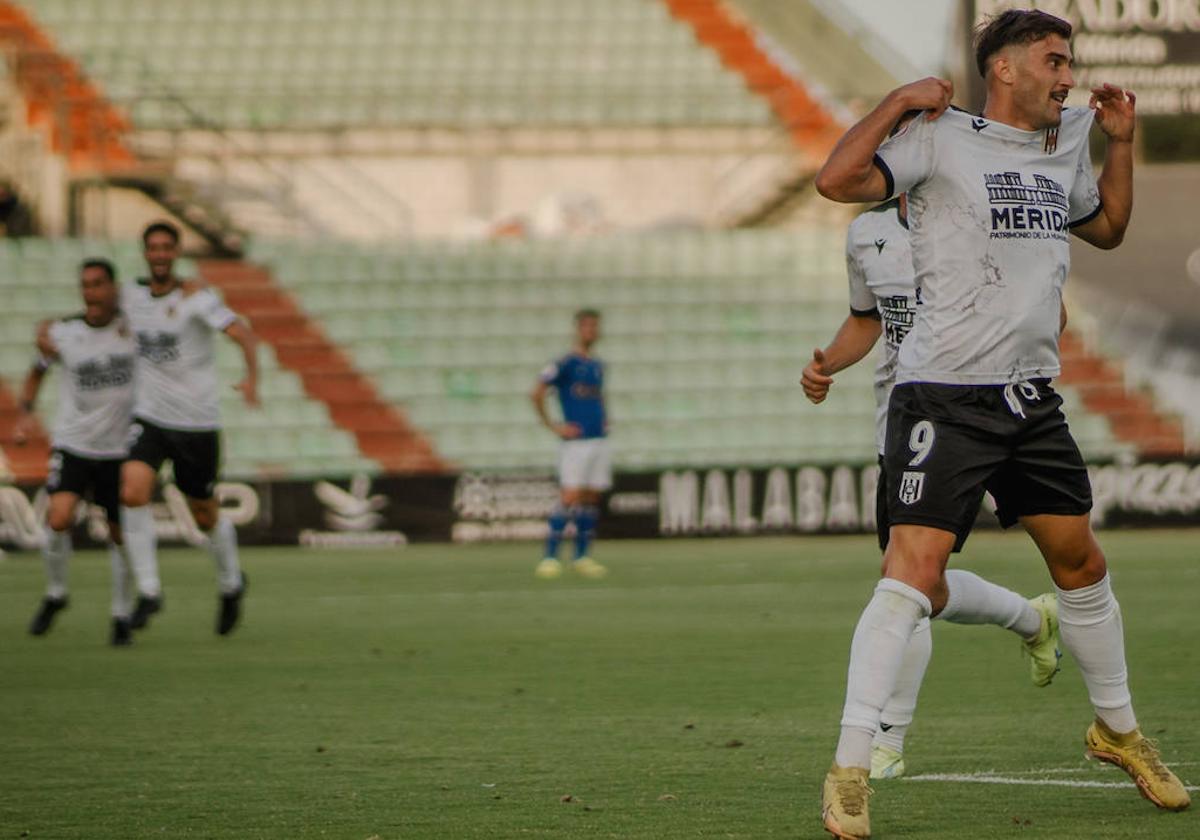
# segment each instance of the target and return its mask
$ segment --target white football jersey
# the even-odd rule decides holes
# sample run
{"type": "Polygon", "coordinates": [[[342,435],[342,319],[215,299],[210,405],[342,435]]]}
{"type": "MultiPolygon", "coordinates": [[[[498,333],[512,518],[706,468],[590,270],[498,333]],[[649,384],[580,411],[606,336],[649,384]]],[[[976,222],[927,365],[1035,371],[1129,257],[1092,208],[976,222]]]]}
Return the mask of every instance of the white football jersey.
{"type": "Polygon", "coordinates": [[[49,337],[58,353],[55,361],[39,360],[43,369],[57,360],[63,367],[59,380],[59,399],[52,435],[52,446],[83,457],[111,459],[124,457],[128,451],[128,436],[131,423],[134,394],[135,344],[126,319],[120,313],[104,327],[92,327],[81,315],[54,322],[49,329],[49,337]]]}
{"type": "Polygon", "coordinates": [[[882,342],[878,350],[874,386],[876,401],[876,429],[878,450],[881,455],[884,450],[888,404],[895,380],[898,353],[901,343],[912,327],[917,310],[912,255],[907,224],[900,216],[899,199],[893,199],[858,216],[849,226],[846,242],[846,260],[851,309],[854,315],[878,317],[882,323],[882,342]]]}
{"type": "Polygon", "coordinates": [[[879,148],[875,161],[888,180],[891,194],[907,193],[915,279],[921,302],[913,329],[900,348],[896,382],[930,382],[952,384],[1003,384],[1059,374],[1058,340],[1062,290],[1070,265],[1068,228],[1090,220],[1100,211],[1100,198],[1089,155],[1088,135],[1094,119],[1091,110],[1068,108],[1058,129],[1026,131],[953,109],[932,122],[921,113],[879,148]]]}
{"type": "Polygon", "coordinates": [[[182,430],[216,430],[220,424],[218,384],[214,351],[214,333],[228,328],[237,318],[212,289],[204,288],[186,296],[181,286],[160,297],[153,296],[148,285],[140,282],[122,289],[122,307],[128,318],[137,342],[137,380],[134,410],[136,416],[167,428],[182,430]]]}

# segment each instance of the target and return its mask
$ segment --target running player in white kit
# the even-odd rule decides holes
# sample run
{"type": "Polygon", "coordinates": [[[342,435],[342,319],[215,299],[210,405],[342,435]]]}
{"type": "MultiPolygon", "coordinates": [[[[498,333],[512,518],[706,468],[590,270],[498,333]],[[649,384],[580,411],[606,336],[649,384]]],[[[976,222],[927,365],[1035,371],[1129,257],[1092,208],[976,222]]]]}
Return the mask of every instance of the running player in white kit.
{"type": "Polygon", "coordinates": [[[232,522],[221,515],[215,490],[220,458],[220,426],[218,385],[213,344],[214,333],[222,332],[241,347],[247,368],[244,379],[236,386],[249,406],[258,405],[256,339],[246,324],[205,285],[175,277],[172,267],[179,254],[180,232],[170,224],[159,222],[147,227],[142,237],[150,278],[123,292],[122,304],[137,341],[137,378],[129,459],[123,466],[121,478],[121,520],[139,594],[131,620],[134,630],[144,626],[151,615],[163,607],[156,552],[156,530],[150,504],[157,474],[164,461],[171,460],[175,483],[186,497],[197,526],[209,534],[209,546],[216,565],[219,597],[216,632],[224,636],[237,625],[246,582],[239,565],[236,531],[232,522]]]}
{"type": "Polygon", "coordinates": [[[109,553],[112,571],[112,645],[121,646],[131,643],[130,618],[132,596],[127,562],[121,547],[122,538],[119,520],[119,482],[121,465],[126,455],[133,401],[135,352],[132,333],[118,306],[119,292],[112,263],[92,258],[81,265],[80,282],[85,312],[50,324],[39,341],[40,353],[23,386],[17,432],[19,441],[28,434],[38,393],[51,364],[61,364],[58,406],[52,434],[52,451],[48,481],[49,504],[43,556],[47,578],[46,595],[30,626],[30,634],[40,637],[49,631],[57,613],[68,605],[67,567],[72,551],[71,529],[78,503],[90,494],[93,501],[105,511],[110,535],[109,553]]]}
{"type": "MultiPolygon", "coordinates": [[[[889,540],[891,504],[884,455],[888,403],[894,386],[899,346],[913,325],[918,305],[909,237],[906,198],[903,194],[859,215],[848,228],[846,243],[850,312],[827,348],[814,350],[814,358],[803,371],[802,384],[807,397],[817,405],[825,400],[836,374],[863,359],[882,336],[874,384],[876,400],[876,438],[880,468],[876,498],[876,521],[880,548],[885,551],[889,540]]],[[[1056,598],[1051,592],[1029,601],[1016,592],[990,582],[967,570],[947,569],[946,582],[949,592],[946,607],[933,618],[960,624],[994,624],[1020,635],[1025,653],[1029,655],[1031,680],[1039,687],[1049,685],[1059,668],[1060,655],[1056,598]]],[[[893,694],[883,709],[871,752],[870,779],[896,778],[905,775],[904,744],[932,650],[929,618],[923,618],[917,625],[904,652],[901,671],[893,694]]],[[[1000,487],[987,486],[999,502],[998,514],[1004,524],[1011,524],[1000,487]]]]}
{"type": "MultiPolygon", "coordinates": [[[[1186,809],[1191,796],[1138,726],[1128,682],[1121,611],[1110,584],[1107,561],[1090,527],[1091,492],[1088,473],[1049,380],[1059,374],[1058,339],[1062,289],[1070,267],[1069,232],[1102,249],[1121,244],[1131,216],[1135,98],[1111,84],[1092,88],[1088,110],[1065,107],[1073,83],[1070,23],[1040,11],[1008,10],[977,32],[975,59],[988,93],[980,115],[949,110],[953,89],[948,81],[930,78],[899,88],[843,136],[815,180],[821,195],[842,202],[879,201],[907,192],[915,274],[923,298],[912,329],[901,345],[885,443],[891,528],[883,576],[861,616],[852,641],[841,734],[821,795],[824,828],[839,838],[869,838],[869,755],[883,708],[895,689],[904,650],[919,620],[947,605],[945,565],[956,542],[970,531],[964,513],[979,506],[987,481],[1002,481],[1014,515],[1040,549],[1057,591],[1062,642],[1079,666],[1096,717],[1083,735],[1088,755],[1123,768],[1140,794],[1167,811],[1186,809]],[[1098,180],[1093,172],[1088,141],[1093,122],[1106,136],[1105,164],[1098,180]],[[892,138],[888,132],[909,111],[921,112],[892,138]]],[[[972,832],[956,824],[941,831],[955,837],[972,832]]]]}

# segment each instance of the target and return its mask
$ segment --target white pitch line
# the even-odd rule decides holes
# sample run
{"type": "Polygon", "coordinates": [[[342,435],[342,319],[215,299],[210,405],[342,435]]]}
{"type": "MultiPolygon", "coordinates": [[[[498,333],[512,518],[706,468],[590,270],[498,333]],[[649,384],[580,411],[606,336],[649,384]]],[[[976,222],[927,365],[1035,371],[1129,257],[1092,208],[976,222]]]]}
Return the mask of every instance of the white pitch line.
{"type": "MultiPolygon", "coordinates": [[[[1046,775],[1062,773],[1089,773],[1094,772],[1098,769],[1103,772],[1117,771],[1117,769],[1108,764],[1084,766],[1045,768],[1026,770],[1009,770],[1004,772],[1011,775],[1020,776],[1029,776],[1046,775]]],[[[1170,762],[1168,766],[1172,768],[1195,766],[1200,763],[1196,761],[1179,761],[1177,762],[1170,762]]],[[[982,776],[1000,775],[1000,771],[988,770],[990,771],[978,771],[973,775],[982,776]]]]}
{"type": "MultiPolygon", "coordinates": [[[[946,782],[1034,786],[1055,786],[1079,788],[1125,789],[1134,788],[1132,782],[1105,782],[1088,780],[1044,779],[1021,778],[1006,776],[971,774],[944,774],[938,773],[902,777],[907,781],[946,782]]],[[[1189,785],[1184,788],[1189,791],[1200,791],[1200,786],[1189,785]]]]}

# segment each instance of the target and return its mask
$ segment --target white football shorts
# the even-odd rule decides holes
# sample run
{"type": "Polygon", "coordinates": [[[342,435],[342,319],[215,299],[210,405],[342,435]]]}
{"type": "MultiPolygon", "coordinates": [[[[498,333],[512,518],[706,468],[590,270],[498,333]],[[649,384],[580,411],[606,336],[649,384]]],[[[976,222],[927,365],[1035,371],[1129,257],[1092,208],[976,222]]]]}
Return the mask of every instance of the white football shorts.
{"type": "Polygon", "coordinates": [[[609,441],[605,438],[590,438],[586,439],[563,441],[560,446],[559,469],[559,483],[562,488],[571,489],[608,490],[612,484],[612,459],[609,441]]]}

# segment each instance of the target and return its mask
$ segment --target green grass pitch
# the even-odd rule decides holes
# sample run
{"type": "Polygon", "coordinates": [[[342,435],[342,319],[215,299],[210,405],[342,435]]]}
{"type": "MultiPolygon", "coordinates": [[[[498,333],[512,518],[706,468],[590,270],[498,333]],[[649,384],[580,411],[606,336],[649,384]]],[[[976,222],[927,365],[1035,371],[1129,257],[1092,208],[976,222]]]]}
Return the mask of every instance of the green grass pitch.
{"type": "MultiPolygon", "coordinates": [[[[818,786],[833,753],[851,630],[877,576],[878,554],[866,537],[600,543],[598,557],[613,568],[606,581],[535,581],[536,546],[419,546],[400,551],[245,550],[251,583],[244,626],[229,639],[213,636],[215,596],[207,554],[185,549],[163,553],[167,608],[129,650],[107,648],[107,561],[98,553],[80,554],[72,565],[73,603],[47,638],[31,639],[25,629],[42,590],[40,562],[29,552],[0,561],[0,838],[348,838],[819,838],[818,786]]],[[[1082,738],[1091,714],[1078,672],[1069,658],[1050,689],[1032,688],[1015,638],[1003,630],[934,624],[934,655],[907,751],[910,775],[992,773],[1011,779],[1056,779],[1059,786],[904,780],[878,783],[872,805],[876,838],[1200,838],[1200,813],[1162,814],[1137,796],[1118,771],[1084,762],[1082,738]]],[[[1187,783],[1200,783],[1200,563],[1197,531],[1104,533],[1125,620],[1132,683],[1139,717],[1187,783]]],[[[1031,595],[1048,588],[1046,573],[1025,536],[977,533],[956,563],[1031,595]]]]}

